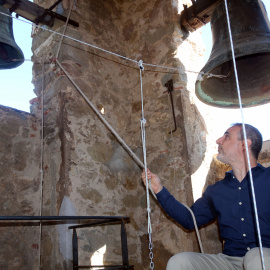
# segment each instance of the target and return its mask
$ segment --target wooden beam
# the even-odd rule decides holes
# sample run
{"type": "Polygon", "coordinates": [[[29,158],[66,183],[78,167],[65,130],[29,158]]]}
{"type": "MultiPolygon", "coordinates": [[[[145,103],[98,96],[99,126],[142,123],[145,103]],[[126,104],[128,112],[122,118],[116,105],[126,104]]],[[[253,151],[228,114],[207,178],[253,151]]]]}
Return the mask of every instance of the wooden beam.
{"type": "Polygon", "coordinates": [[[192,32],[203,26],[207,23],[210,22],[213,11],[222,0],[197,0],[196,2],[192,0],[192,4],[189,8],[188,6],[184,5],[184,10],[181,12],[180,17],[180,22],[183,27],[188,31],[192,32]]]}
{"type": "MultiPolygon", "coordinates": [[[[35,22],[37,18],[41,17],[45,13],[45,9],[42,7],[34,3],[27,0],[21,0],[18,2],[15,0],[4,0],[2,4],[2,6],[8,9],[12,12],[14,12],[20,16],[32,22],[35,22]]],[[[51,27],[54,23],[54,18],[51,18],[53,17],[46,15],[40,23],[41,24],[47,25],[51,27]]]]}
{"type": "MultiPolygon", "coordinates": [[[[67,18],[59,14],[54,12],[49,9],[46,9],[34,3],[27,0],[18,0],[20,1],[12,0],[0,0],[0,5],[10,10],[10,12],[14,12],[18,15],[37,24],[48,25],[46,26],[52,27],[54,23],[55,18],[56,18],[66,22],[67,18]]],[[[70,19],[68,23],[76,27],[80,26],[79,25],[78,23],[70,19]]]]}

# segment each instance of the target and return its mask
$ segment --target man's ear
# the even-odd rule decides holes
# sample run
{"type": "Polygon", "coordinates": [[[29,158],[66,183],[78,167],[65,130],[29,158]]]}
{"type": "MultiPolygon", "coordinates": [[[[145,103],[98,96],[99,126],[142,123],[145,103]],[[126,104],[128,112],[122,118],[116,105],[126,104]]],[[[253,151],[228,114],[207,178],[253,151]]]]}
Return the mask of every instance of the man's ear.
{"type": "MultiPolygon", "coordinates": [[[[251,144],[252,146],[252,141],[249,139],[247,139],[247,143],[249,150],[250,148],[251,144]]],[[[243,139],[242,142],[242,146],[244,151],[246,149],[245,145],[245,141],[243,139]]]]}

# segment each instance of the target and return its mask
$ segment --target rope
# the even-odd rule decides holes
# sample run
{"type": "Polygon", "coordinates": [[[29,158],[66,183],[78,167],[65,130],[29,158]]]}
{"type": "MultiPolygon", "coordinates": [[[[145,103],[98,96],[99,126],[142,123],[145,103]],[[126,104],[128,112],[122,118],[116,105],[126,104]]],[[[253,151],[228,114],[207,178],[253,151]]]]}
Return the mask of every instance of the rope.
{"type": "MultiPolygon", "coordinates": [[[[52,30],[47,28],[44,26],[40,26],[21,19],[19,18],[14,17],[11,15],[1,12],[0,13],[1,15],[7,16],[25,23],[29,24],[45,31],[47,31],[62,37],[60,38],[63,38],[64,37],[74,41],[88,46],[93,48],[104,52],[118,57],[125,60],[130,61],[134,63],[139,64],[139,61],[126,57],[121,55],[104,49],[86,42],[71,37],[52,30]]],[[[144,63],[145,66],[157,67],[158,68],[168,69],[181,72],[180,71],[183,69],[181,67],[177,68],[170,67],[153,64],[148,63],[144,63]]],[[[216,77],[220,78],[223,77],[227,77],[223,75],[217,75],[209,73],[204,73],[211,77],[216,77]]],[[[193,73],[201,73],[197,71],[184,70],[184,72],[193,73]]],[[[18,61],[18,59],[14,59],[11,61],[18,61]]]]}
{"type": "Polygon", "coordinates": [[[139,61],[140,77],[141,95],[141,99],[142,107],[141,105],[142,111],[142,117],[140,121],[141,123],[142,142],[143,146],[144,167],[145,171],[146,181],[146,191],[147,203],[148,223],[149,246],[150,270],[154,269],[153,256],[153,254],[152,247],[153,249],[152,236],[151,218],[150,216],[151,210],[150,205],[149,190],[149,186],[151,186],[152,185],[148,182],[147,173],[147,167],[146,150],[145,131],[145,127],[146,121],[144,117],[144,113],[143,96],[142,77],[142,72],[144,69],[142,60],[139,61]]]}
{"type": "MultiPolygon", "coordinates": [[[[61,36],[60,44],[59,45],[55,60],[59,66],[76,88],[90,106],[94,111],[109,130],[114,134],[117,139],[132,157],[137,163],[137,164],[147,172],[145,138],[145,128],[146,120],[144,119],[143,102],[143,94],[142,97],[142,114],[141,125],[143,146],[144,158],[144,165],[135,154],[115,131],[102,115],[94,106],[66,71],[60,63],[57,58],[58,58],[62,42],[64,37],[91,47],[129,61],[139,64],[140,69],[141,87],[141,95],[142,93],[142,71],[144,68],[142,64],[142,60],[138,61],[134,60],[101,48],[66,35],[65,34],[67,26],[67,22],[66,21],[64,32],[63,34],[49,29],[44,26],[40,26],[33,23],[28,22],[4,13],[0,12],[0,14],[11,17],[18,20],[36,27],[43,30],[48,31],[54,34],[61,36]]],[[[149,188],[151,192],[155,199],[156,196],[152,189],[151,185],[148,181],[146,172],[146,179],[147,200],[148,222],[149,244],[150,253],[149,256],[151,261],[150,266],[151,269],[154,269],[153,256],[152,247],[153,249],[152,238],[152,232],[150,216],[151,208],[150,210],[149,188]]],[[[190,212],[192,216],[201,251],[203,254],[203,249],[195,217],[191,209],[187,205],[183,204],[190,212]]],[[[144,63],[145,66],[149,66],[179,71],[183,68],[175,68],[152,64],[144,63]]],[[[222,75],[216,75],[209,73],[204,73],[211,77],[225,77],[222,75]]],[[[43,118],[44,116],[42,111],[42,135],[43,137],[43,118]]],[[[185,72],[198,73],[197,71],[191,71],[185,70],[185,72]]],[[[69,19],[73,4],[71,8],[70,8],[68,17],[69,19]]],[[[41,176],[43,179],[43,170],[41,170],[41,176]]],[[[43,111],[43,97],[42,95],[42,109],[43,111]]],[[[31,59],[27,59],[24,61],[31,61],[31,59]]],[[[18,61],[18,59],[13,59],[13,61],[18,61]]]]}
{"type": "Polygon", "coordinates": [[[262,244],[261,237],[260,228],[257,209],[256,199],[255,195],[253,179],[250,162],[249,151],[247,141],[247,140],[244,117],[241,98],[239,83],[237,70],[235,58],[234,48],[233,44],[232,37],[230,22],[227,4],[227,0],[225,0],[226,17],[227,17],[228,28],[232,53],[232,57],[234,68],[238,96],[241,114],[243,131],[244,138],[246,151],[246,155],[248,163],[249,173],[251,186],[253,202],[255,215],[256,225],[259,243],[261,259],[262,263],[262,269],[265,270],[264,258],[262,244]]]}
{"type": "MultiPolygon", "coordinates": [[[[193,212],[186,204],[182,203],[182,205],[186,207],[190,213],[192,217],[195,229],[196,234],[198,241],[201,252],[202,253],[204,253],[204,251],[201,239],[198,228],[195,216],[193,212]]],[[[168,106],[169,104],[171,115],[172,113],[172,109],[173,103],[172,105],[169,97],[170,93],[168,91],[168,106]]],[[[171,117],[170,124],[170,132],[171,142],[173,142],[172,127],[172,119],[171,117]]],[[[174,162],[175,156],[173,151],[173,147],[172,150],[172,154],[173,160],[174,162]]],[[[175,181],[175,165],[173,165],[174,167],[174,176],[173,180],[175,181]]]]}
{"type": "MultiPolygon", "coordinates": [[[[199,232],[195,216],[193,212],[186,204],[182,203],[181,204],[187,208],[190,213],[192,217],[195,229],[196,234],[199,244],[201,252],[202,253],[204,253],[204,251],[202,243],[199,232]]],[[[171,138],[171,142],[173,142],[172,127],[172,118],[170,121],[170,130],[171,128],[170,134],[171,138]]],[[[172,108],[173,104],[172,103],[170,107],[170,100],[169,95],[170,95],[168,91],[168,103],[170,108],[171,114],[172,112],[172,108]]],[[[173,148],[172,147],[172,152],[173,160],[174,162],[175,156],[173,150],[173,148]]],[[[174,179],[173,179],[175,182],[175,165],[173,165],[174,171],[174,179]]]]}
{"type": "Polygon", "coordinates": [[[63,36],[61,36],[61,40],[60,40],[58,49],[56,54],[56,58],[58,58],[61,46],[63,41],[64,35],[65,35],[68,23],[71,13],[73,6],[76,0],[74,0],[70,6],[70,7],[67,19],[65,25],[64,31],[63,32],[63,36]]]}
{"type": "MultiPolygon", "coordinates": [[[[150,264],[150,269],[154,269],[154,264],[152,261],[153,257],[152,248],[153,247],[152,240],[152,236],[151,238],[152,232],[150,214],[151,211],[149,197],[149,189],[150,189],[155,199],[157,199],[156,195],[155,194],[152,189],[150,180],[149,182],[147,176],[147,167],[146,152],[145,131],[145,127],[146,121],[144,117],[143,95],[142,80],[142,70],[144,70],[144,68],[142,64],[142,60],[139,61],[140,73],[141,92],[142,114],[141,125],[142,139],[143,147],[144,165],[146,181],[147,206],[148,218],[148,224],[149,244],[149,248],[150,252],[149,256],[151,261],[150,264]]],[[[183,203],[182,204],[183,206],[187,208],[191,215],[193,220],[195,229],[199,244],[201,252],[202,253],[204,253],[204,251],[197,224],[195,216],[193,212],[188,206],[183,203]]]]}
{"type": "Polygon", "coordinates": [[[99,110],[95,108],[95,107],[92,103],[83,92],[71,77],[58,60],[56,59],[55,61],[66,75],[68,78],[76,88],[81,95],[82,95],[85,100],[90,106],[100,119],[103,123],[113,134],[116,138],[130,155],[131,155],[135,162],[142,168],[144,168],[144,164],[142,162],[136,155],[129,147],[124,141],[117,133],[113,128],[102,115],[99,111],[99,110]]]}
{"type": "MultiPolygon", "coordinates": [[[[133,152],[126,144],[103,117],[100,112],[96,109],[74,81],[65,70],[56,58],[56,61],[60,67],[66,75],[74,85],[90,106],[95,112],[111,132],[115,135],[118,140],[134,159],[141,168],[145,168],[145,171],[147,171],[146,157],[145,140],[145,128],[146,120],[144,119],[143,104],[143,96],[142,99],[142,117],[141,122],[142,136],[144,156],[144,165],[133,152]]],[[[229,22],[227,6],[227,1],[225,0],[225,4],[227,17],[229,27],[231,46],[232,46],[233,60],[235,68],[238,95],[239,97],[239,102],[242,115],[243,130],[245,139],[249,169],[250,176],[250,180],[252,184],[252,192],[255,210],[257,227],[260,245],[261,256],[262,258],[263,268],[264,270],[264,263],[260,232],[257,209],[254,191],[252,174],[251,171],[246,136],[241,100],[235,61],[233,47],[231,39],[230,23],[229,22]]],[[[11,17],[18,20],[44,30],[55,34],[61,36],[61,42],[58,49],[57,54],[56,53],[57,58],[59,53],[61,44],[64,37],[91,47],[99,50],[113,55],[126,60],[139,64],[140,70],[140,77],[141,79],[143,67],[142,61],[137,61],[118,54],[85,42],[71,37],[66,35],[65,34],[67,23],[66,24],[64,34],[51,30],[42,26],[36,25],[4,13],[0,12],[0,14],[11,17]]],[[[203,80],[203,75],[207,75],[207,78],[212,77],[216,77],[221,78],[226,76],[221,75],[217,75],[209,73],[201,73],[201,72],[185,70],[184,72],[199,73],[198,80],[203,80]]],[[[150,257],[151,261],[150,268],[154,270],[154,265],[152,261],[153,257],[151,255],[152,245],[152,241],[151,234],[152,232],[151,223],[148,226],[150,245],[149,243],[150,251],[150,257]]],[[[190,212],[192,216],[200,246],[202,253],[203,251],[194,214],[190,208],[184,204],[183,204],[190,212]]],[[[179,71],[182,69],[180,68],[175,68],[152,64],[144,63],[145,66],[150,66],[179,71]]],[[[147,204],[149,201],[149,195],[148,188],[152,191],[154,197],[157,198],[151,188],[151,185],[148,185],[147,172],[146,174],[147,204]]],[[[147,209],[149,218],[150,221],[150,212],[151,210],[149,206],[147,209]]],[[[142,92],[142,79],[141,81],[141,94],[142,92]]],[[[16,58],[14,61],[18,61],[16,58]]]]}
{"type": "Polygon", "coordinates": [[[180,203],[188,209],[192,217],[196,233],[200,248],[202,254],[203,252],[204,254],[204,251],[202,243],[199,232],[195,216],[193,212],[188,206],[183,203],[180,203]]]}
{"type": "MultiPolygon", "coordinates": [[[[43,182],[44,178],[43,171],[43,164],[44,146],[43,142],[44,140],[44,75],[44,60],[43,58],[42,67],[42,89],[41,100],[42,108],[41,127],[41,148],[40,167],[40,191],[41,196],[40,207],[40,216],[42,216],[43,195],[43,182]]],[[[41,269],[41,252],[42,234],[42,221],[40,221],[40,227],[39,250],[39,269],[41,269]]]]}
{"type": "Polygon", "coordinates": [[[199,72],[197,79],[197,81],[203,81],[204,79],[204,75],[206,79],[207,77],[207,79],[213,77],[219,78],[223,79],[221,78],[225,78],[228,76],[222,75],[215,75],[211,73],[209,73],[199,72]]]}

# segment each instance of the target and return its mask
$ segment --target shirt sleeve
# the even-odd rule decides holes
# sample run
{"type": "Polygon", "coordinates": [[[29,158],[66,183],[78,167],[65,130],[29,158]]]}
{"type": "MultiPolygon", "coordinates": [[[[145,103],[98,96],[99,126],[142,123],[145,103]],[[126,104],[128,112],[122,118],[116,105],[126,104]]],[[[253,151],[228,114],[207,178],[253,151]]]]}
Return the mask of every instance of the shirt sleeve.
{"type": "Polygon", "coordinates": [[[198,199],[191,207],[191,209],[195,215],[198,226],[201,226],[208,223],[214,219],[218,216],[218,214],[215,209],[213,202],[211,198],[211,195],[213,191],[214,186],[210,185],[206,188],[206,189],[201,198],[198,199]]]}
{"type": "MultiPolygon", "coordinates": [[[[167,214],[180,224],[187,229],[194,229],[194,223],[190,212],[187,207],[182,204],[175,199],[168,191],[164,186],[163,189],[157,194],[157,198],[160,204],[167,214]]],[[[202,197],[195,202],[191,208],[195,216],[196,220],[198,226],[201,226],[209,222],[215,218],[216,214],[208,194],[208,187],[206,191],[202,197]]]]}

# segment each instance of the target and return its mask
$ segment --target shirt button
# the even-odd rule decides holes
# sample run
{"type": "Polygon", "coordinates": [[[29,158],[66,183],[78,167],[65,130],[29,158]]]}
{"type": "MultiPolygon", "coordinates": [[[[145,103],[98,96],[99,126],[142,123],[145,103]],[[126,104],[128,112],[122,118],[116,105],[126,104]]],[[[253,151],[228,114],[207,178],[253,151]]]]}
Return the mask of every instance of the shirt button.
{"type": "Polygon", "coordinates": [[[250,250],[249,246],[248,248],[247,246],[247,250],[250,250]]]}
{"type": "Polygon", "coordinates": [[[241,190],[241,187],[237,188],[240,190],[241,190]]]}
{"type": "Polygon", "coordinates": [[[246,237],[246,234],[243,234],[244,237],[246,237]]]}
{"type": "Polygon", "coordinates": [[[242,202],[239,202],[239,205],[242,205],[242,202]]]}
{"type": "Polygon", "coordinates": [[[241,218],[241,221],[244,221],[244,218],[241,218]]]}

